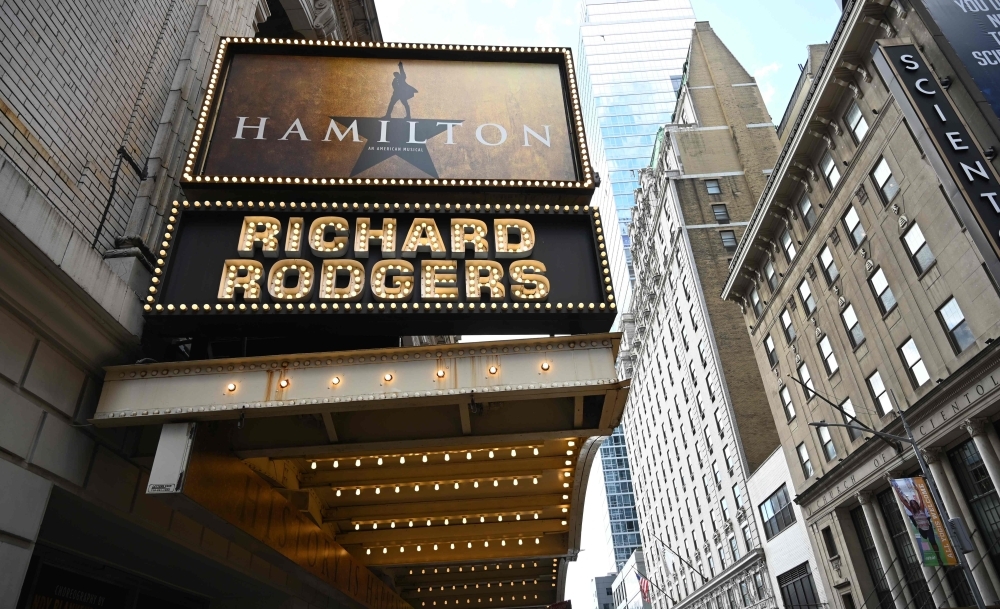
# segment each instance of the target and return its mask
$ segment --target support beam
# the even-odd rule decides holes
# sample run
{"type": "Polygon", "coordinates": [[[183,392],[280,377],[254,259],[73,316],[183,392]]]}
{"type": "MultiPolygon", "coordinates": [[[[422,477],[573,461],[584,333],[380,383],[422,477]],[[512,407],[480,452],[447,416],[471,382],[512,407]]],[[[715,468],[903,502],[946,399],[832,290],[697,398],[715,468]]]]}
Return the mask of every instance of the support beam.
{"type": "Polygon", "coordinates": [[[322,418],[330,443],[337,443],[338,439],[336,429],[330,412],[322,412],[322,418]]]}

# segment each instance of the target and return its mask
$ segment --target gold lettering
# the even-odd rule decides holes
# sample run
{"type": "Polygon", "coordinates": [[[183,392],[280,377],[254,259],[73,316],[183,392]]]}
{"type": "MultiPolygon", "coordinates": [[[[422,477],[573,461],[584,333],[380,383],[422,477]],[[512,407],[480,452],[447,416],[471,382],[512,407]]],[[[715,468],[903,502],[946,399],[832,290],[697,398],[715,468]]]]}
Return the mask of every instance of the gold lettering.
{"type": "Polygon", "coordinates": [[[505,218],[494,219],[496,251],[496,258],[525,258],[531,255],[535,242],[535,237],[532,225],[524,220],[505,218]],[[517,238],[512,241],[512,237],[517,238]]]}
{"type": "Polygon", "coordinates": [[[264,256],[270,258],[278,257],[278,241],[277,237],[280,233],[281,225],[276,218],[265,216],[245,216],[237,249],[239,256],[245,258],[252,258],[257,244],[259,243],[264,256]]]}
{"type": "Polygon", "coordinates": [[[373,266],[371,276],[371,284],[374,297],[381,301],[399,301],[408,300],[412,293],[414,285],[413,273],[414,269],[413,265],[408,261],[396,259],[380,260],[373,266]]]}
{"type": "Polygon", "coordinates": [[[422,284],[421,292],[423,299],[441,300],[456,299],[458,295],[457,280],[457,261],[451,260],[440,261],[424,260],[421,262],[422,284]]]}
{"type": "Polygon", "coordinates": [[[258,282],[263,274],[263,267],[261,263],[253,260],[231,259],[225,261],[218,292],[218,300],[225,302],[232,302],[235,298],[237,288],[243,290],[243,301],[259,301],[261,294],[261,288],[258,282]]]}
{"type": "Polygon", "coordinates": [[[452,243],[451,249],[455,258],[465,258],[468,245],[472,244],[472,257],[480,259],[488,258],[489,244],[487,238],[487,224],[481,220],[456,218],[451,220],[451,227],[452,233],[451,237],[452,243]]]}
{"type": "Polygon", "coordinates": [[[311,251],[316,256],[322,258],[335,258],[344,256],[347,249],[348,222],[341,217],[329,216],[316,218],[311,224],[308,239],[311,251]]]}
{"type": "Polygon", "coordinates": [[[275,263],[271,268],[268,279],[268,290],[271,296],[277,300],[298,301],[308,298],[312,291],[314,279],[314,268],[310,261],[303,259],[286,259],[275,263]],[[295,285],[288,287],[284,286],[290,274],[295,277],[295,285]]]}
{"type": "Polygon", "coordinates": [[[362,264],[354,260],[346,260],[342,261],[324,261],[322,268],[322,274],[319,291],[319,300],[355,301],[361,299],[365,281],[365,270],[362,264]],[[347,275],[347,284],[343,287],[337,287],[338,276],[347,275]]]}
{"type": "Polygon", "coordinates": [[[480,301],[484,289],[493,301],[504,298],[505,290],[502,280],[504,269],[497,261],[484,261],[478,262],[466,261],[466,300],[473,301],[480,301]]]}
{"type": "Polygon", "coordinates": [[[414,258],[418,252],[430,252],[432,258],[444,258],[447,252],[443,239],[434,220],[430,218],[415,218],[404,242],[401,249],[403,258],[414,258]]]}
{"type": "Polygon", "coordinates": [[[522,301],[535,300],[545,300],[550,292],[550,283],[548,278],[540,274],[546,272],[546,267],[542,262],[535,260],[524,260],[511,263],[509,271],[511,286],[511,295],[513,299],[522,301]]]}
{"type": "Polygon", "coordinates": [[[368,258],[369,244],[371,240],[378,240],[381,245],[381,251],[384,257],[394,257],[396,250],[396,218],[383,218],[381,230],[371,229],[371,219],[364,217],[359,217],[356,222],[355,249],[355,256],[361,258],[368,258]]]}

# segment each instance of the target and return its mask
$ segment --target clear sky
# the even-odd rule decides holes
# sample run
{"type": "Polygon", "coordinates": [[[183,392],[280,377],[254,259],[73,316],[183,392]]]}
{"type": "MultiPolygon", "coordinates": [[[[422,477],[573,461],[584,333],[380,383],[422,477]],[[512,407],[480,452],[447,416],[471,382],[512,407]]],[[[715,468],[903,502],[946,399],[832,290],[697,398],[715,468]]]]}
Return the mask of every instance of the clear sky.
{"type": "MultiPolygon", "coordinates": [[[[716,32],[747,70],[756,77],[774,122],[779,122],[799,75],[798,65],[806,61],[806,45],[826,42],[830,39],[840,14],[835,0],[691,0],[698,20],[709,21],[716,32]]],[[[538,46],[562,46],[577,49],[579,21],[578,0],[375,0],[385,41],[538,46]]],[[[597,457],[588,486],[581,553],[568,572],[567,593],[575,609],[597,609],[592,579],[614,570],[600,464],[597,457]]],[[[494,337],[465,337],[467,341],[494,337]]]]}

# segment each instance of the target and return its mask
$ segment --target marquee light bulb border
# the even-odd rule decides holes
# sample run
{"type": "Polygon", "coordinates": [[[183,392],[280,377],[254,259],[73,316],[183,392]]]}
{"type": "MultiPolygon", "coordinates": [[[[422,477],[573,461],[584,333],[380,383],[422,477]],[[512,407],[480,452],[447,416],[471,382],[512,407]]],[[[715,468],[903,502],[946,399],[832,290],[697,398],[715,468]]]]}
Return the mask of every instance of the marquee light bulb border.
{"type": "Polygon", "coordinates": [[[218,185],[252,185],[304,187],[429,187],[436,189],[496,188],[500,191],[529,188],[591,191],[596,188],[595,175],[591,165],[571,49],[567,47],[539,47],[379,42],[321,41],[294,39],[223,37],[220,41],[181,177],[181,186],[218,185]],[[512,59],[529,54],[546,57],[550,63],[559,63],[564,69],[563,83],[567,93],[566,110],[572,123],[571,139],[578,168],[583,177],[578,181],[522,179],[448,179],[346,178],[342,177],[308,178],[289,176],[226,176],[201,174],[197,166],[204,161],[203,145],[207,133],[211,132],[218,109],[222,85],[233,45],[245,50],[261,47],[277,48],[354,49],[402,50],[415,59],[450,52],[480,55],[495,59],[496,55],[506,55],[512,59]]]}
{"type": "Polygon", "coordinates": [[[584,205],[535,204],[425,203],[314,202],[214,201],[184,201],[173,201],[157,254],[156,263],[143,307],[144,314],[151,315],[188,314],[335,313],[397,313],[434,314],[458,312],[502,313],[601,313],[616,312],[616,306],[602,221],[599,208],[584,205]],[[493,302],[467,303],[418,303],[372,302],[366,303],[302,303],[226,304],[194,303],[164,304],[160,302],[160,289],[169,261],[172,242],[177,233],[185,211],[194,210],[217,212],[249,211],[256,210],[313,212],[334,211],[361,213],[376,212],[403,214],[462,212],[475,213],[588,215],[595,235],[604,290],[603,302],[577,303],[528,302],[500,303],[493,302]]]}

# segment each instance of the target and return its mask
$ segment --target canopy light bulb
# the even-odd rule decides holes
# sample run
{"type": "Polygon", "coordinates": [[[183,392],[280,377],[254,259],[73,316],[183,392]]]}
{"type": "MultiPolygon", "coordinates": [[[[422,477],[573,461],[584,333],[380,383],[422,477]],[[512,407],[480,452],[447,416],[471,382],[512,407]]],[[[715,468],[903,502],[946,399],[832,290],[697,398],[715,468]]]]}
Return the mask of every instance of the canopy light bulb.
{"type": "Polygon", "coordinates": [[[533,455],[537,456],[539,455],[539,451],[537,447],[533,449],[533,455]]]}
{"type": "Polygon", "coordinates": [[[406,457],[402,456],[400,458],[400,464],[405,464],[405,458],[406,457]]]}
{"type": "Polygon", "coordinates": [[[444,456],[444,460],[447,462],[448,461],[450,461],[450,455],[446,453],[444,456]]]}
{"type": "Polygon", "coordinates": [[[492,450],[490,450],[488,454],[489,458],[494,458],[494,451],[492,450]]]}
{"type": "Polygon", "coordinates": [[[517,455],[516,449],[512,449],[511,452],[511,457],[516,457],[517,455]]]}
{"type": "Polygon", "coordinates": [[[497,487],[498,485],[498,480],[495,479],[493,482],[494,487],[497,487]]]}
{"type": "Polygon", "coordinates": [[[444,523],[446,526],[450,524],[448,518],[445,518],[444,521],[444,523]]]}
{"type": "Polygon", "coordinates": [[[484,547],[488,547],[489,546],[489,542],[488,541],[484,541],[484,547]]]}
{"type": "Polygon", "coordinates": [[[498,367],[496,366],[490,366],[489,369],[489,373],[495,375],[498,371],[498,367]]]}
{"type": "Polygon", "coordinates": [[[564,494],[562,497],[563,500],[568,500],[569,498],[569,496],[564,494]]]}
{"type": "Polygon", "coordinates": [[[506,545],[506,541],[504,540],[502,540],[501,543],[502,546],[505,546],[506,545]]]}
{"type": "Polygon", "coordinates": [[[571,450],[567,450],[566,452],[567,456],[571,456],[573,455],[573,451],[571,450]]]}
{"type": "Polygon", "coordinates": [[[288,379],[283,379],[279,381],[279,385],[281,388],[285,388],[289,386],[290,382],[288,379]]]}
{"type": "Polygon", "coordinates": [[[420,488],[419,484],[414,486],[414,491],[417,492],[419,492],[420,488]]]}
{"type": "Polygon", "coordinates": [[[518,479],[515,478],[513,481],[513,485],[517,486],[519,483],[518,484],[518,479]]]}
{"type": "Polygon", "coordinates": [[[394,490],[395,490],[396,493],[399,493],[400,491],[400,487],[397,485],[394,490]]]}
{"type": "Polygon", "coordinates": [[[471,452],[467,452],[466,458],[468,459],[466,460],[470,460],[472,459],[472,455],[471,452]]]}
{"type": "Polygon", "coordinates": [[[382,464],[383,466],[383,458],[379,457],[377,461],[377,464],[381,466],[382,464]]]}
{"type": "Polygon", "coordinates": [[[550,364],[547,362],[543,362],[541,365],[541,369],[544,371],[548,371],[550,368],[550,364]]]}
{"type": "Polygon", "coordinates": [[[361,461],[360,459],[356,459],[355,463],[356,467],[360,467],[361,465],[361,461]]]}
{"type": "Polygon", "coordinates": [[[438,483],[435,483],[434,485],[434,489],[436,492],[440,488],[438,483]]]}
{"type": "Polygon", "coordinates": [[[409,527],[413,528],[413,522],[411,519],[409,522],[409,527]]]}
{"type": "Polygon", "coordinates": [[[438,378],[442,378],[445,376],[445,372],[443,369],[439,369],[438,371],[437,369],[436,375],[438,378]]]}
{"type": "Polygon", "coordinates": [[[535,538],[535,542],[536,544],[540,544],[540,540],[539,538],[535,538]]]}
{"type": "Polygon", "coordinates": [[[392,527],[390,528],[395,528],[395,523],[396,522],[392,521],[390,526],[392,527]]]}
{"type": "Polygon", "coordinates": [[[376,494],[380,494],[380,487],[376,487],[375,492],[376,494]]]}
{"type": "Polygon", "coordinates": [[[431,526],[431,521],[429,518],[426,522],[426,526],[431,526]]]}
{"type": "Polygon", "coordinates": [[[562,510],[563,513],[567,513],[568,512],[568,508],[563,507],[562,510]]]}
{"type": "Polygon", "coordinates": [[[498,522],[502,522],[503,518],[502,515],[498,515],[498,522]]]}
{"type": "Polygon", "coordinates": [[[518,540],[518,545],[523,545],[523,540],[521,539],[518,540]]]}
{"type": "Polygon", "coordinates": [[[516,515],[516,520],[519,521],[521,520],[521,517],[519,513],[517,514],[516,515]]]}
{"type": "Polygon", "coordinates": [[[336,492],[336,496],[338,497],[342,496],[340,495],[342,494],[340,489],[337,489],[336,492]]]}
{"type": "Polygon", "coordinates": [[[564,477],[568,478],[569,477],[571,476],[571,473],[567,471],[568,472],[564,472],[564,477]]]}
{"type": "Polygon", "coordinates": [[[387,548],[383,548],[383,554],[386,554],[387,552],[387,548]]]}
{"type": "Polygon", "coordinates": [[[361,490],[362,489],[358,488],[356,490],[356,495],[360,495],[361,494],[361,490]]]}
{"type": "Polygon", "coordinates": [[[229,383],[226,388],[228,392],[233,392],[236,390],[237,386],[235,383],[229,383]]]}
{"type": "Polygon", "coordinates": [[[572,440],[571,440],[566,444],[570,447],[574,447],[576,443],[572,440]]]}
{"type": "Polygon", "coordinates": [[[434,543],[433,548],[435,551],[438,550],[438,546],[439,545],[435,544],[434,543]]]}
{"type": "Polygon", "coordinates": [[[313,462],[311,462],[310,468],[313,470],[317,469],[317,464],[314,460],[313,462]]]}
{"type": "Polygon", "coordinates": [[[426,463],[428,460],[428,459],[427,455],[423,455],[422,458],[422,462],[426,463]]]}
{"type": "Polygon", "coordinates": [[[457,491],[459,488],[459,483],[457,482],[454,483],[454,487],[457,491]]]}
{"type": "Polygon", "coordinates": [[[335,468],[339,468],[339,461],[335,460],[333,463],[333,467],[335,468]]]}
{"type": "Polygon", "coordinates": [[[467,519],[468,518],[464,517],[462,519],[463,524],[467,524],[467,519]]]}
{"type": "Polygon", "coordinates": [[[338,376],[334,376],[331,381],[333,385],[339,385],[341,381],[340,377],[338,376]]]}
{"type": "Polygon", "coordinates": [[[378,525],[378,523],[376,522],[374,523],[373,524],[373,529],[377,529],[378,525]]]}
{"type": "Polygon", "coordinates": [[[360,528],[360,524],[355,524],[355,530],[359,530],[360,528]]]}
{"type": "Polygon", "coordinates": [[[371,550],[370,548],[366,550],[366,554],[369,555],[371,554],[371,550]]]}
{"type": "Polygon", "coordinates": [[[483,516],[480,517],[480,522],[483,523],[485,522],[485,517],[483,516]]]}
{"type": "Polygon", "coordinates": [[[538,513],[534,513],[534,519],[539,519],[539,517],[538,513]]]}
{"type": "Polygon", "coordinates": [[[417,545],[416,548],[416,549],[419,553],[422,549],[420,545],[417,545]]]}
{"type": "Polygon", "coordinates": [[[566,520],[562,520],[561,522],[562,526],[566,526],[567,525],[567,521],[566,520]]]}
{"type": "Polygon", "coordinates": [[[534,484],[538,485],[538,478],[536,477],[532,479],[533,483],[534,484]]]}

